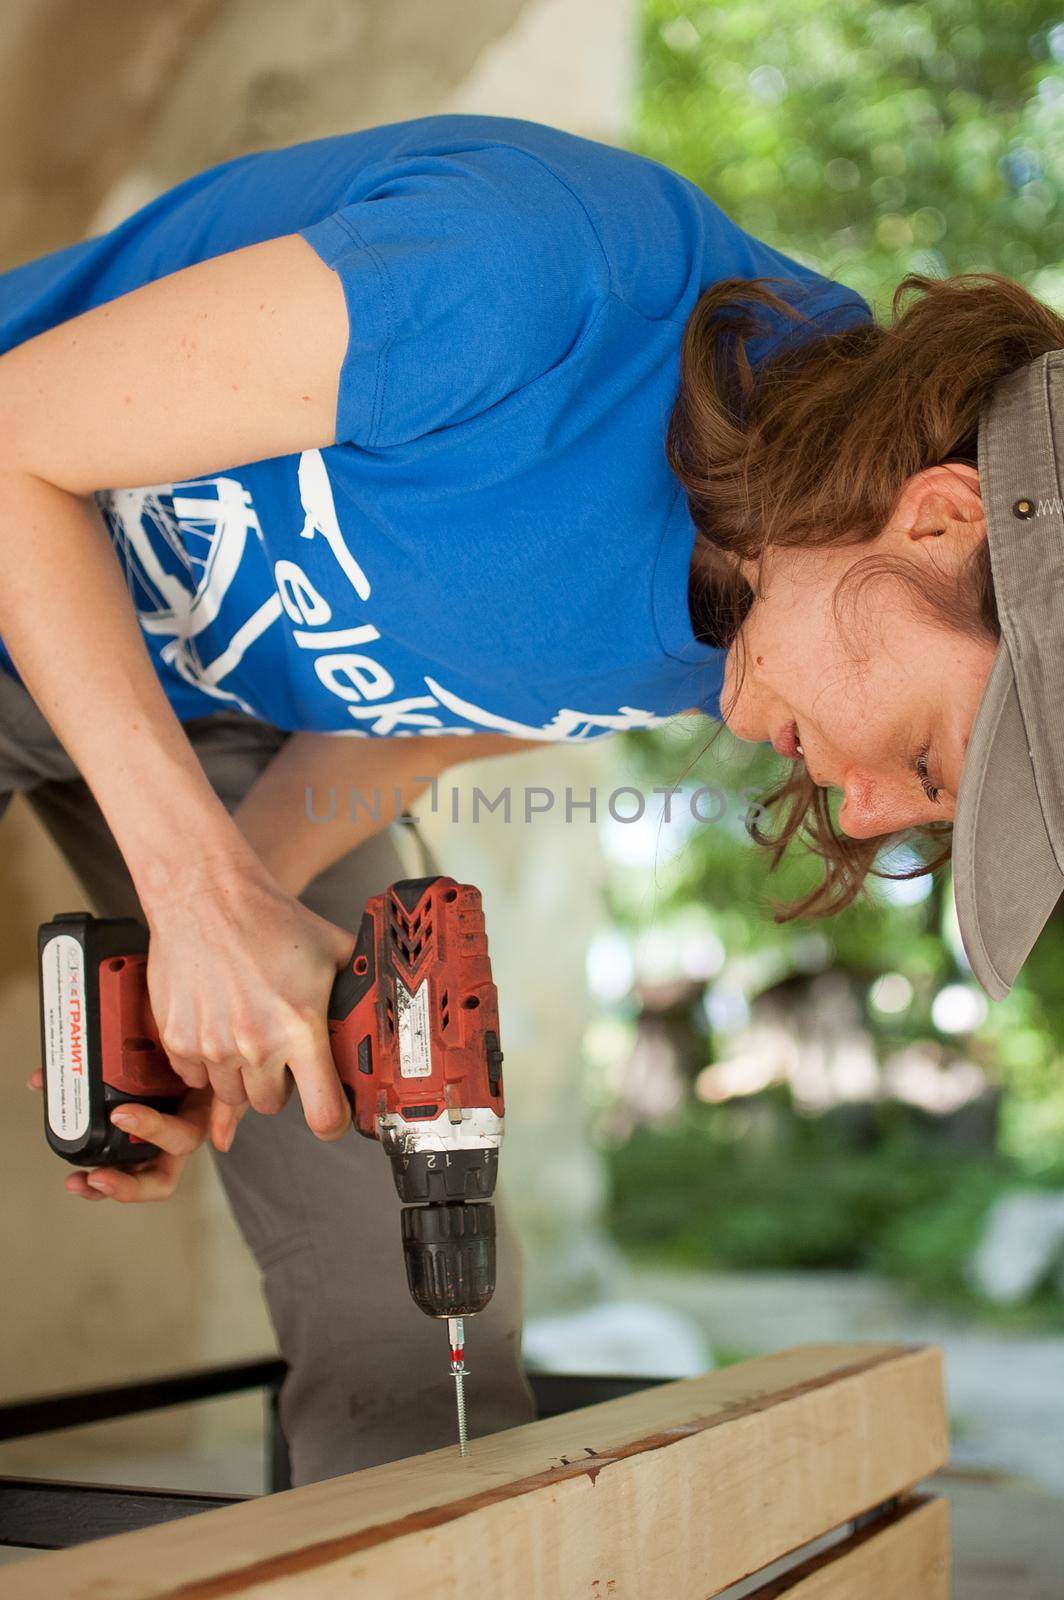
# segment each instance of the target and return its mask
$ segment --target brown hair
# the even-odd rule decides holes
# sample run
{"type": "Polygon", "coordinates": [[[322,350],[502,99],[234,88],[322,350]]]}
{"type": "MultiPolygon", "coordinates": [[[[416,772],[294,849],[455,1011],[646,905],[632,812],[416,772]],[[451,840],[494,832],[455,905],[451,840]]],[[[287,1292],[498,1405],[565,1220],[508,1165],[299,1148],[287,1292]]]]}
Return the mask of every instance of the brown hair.
{"type": "MultiPolygon", "coordinates": [[[[815,320],[768,287],[777,279],[724,279],[702,294],[686,326],[681,345],[680,385],[666,434],[669,464],[684,486],[697,534],[691,581],[715,643],[735,641],[742,675],[742,620],[753,596],[733,558],[757,562],[771,545],[811,547],[868,542],[884,527],[905,483],[915,473],[950,460],[975,462],[979,414],[999,379],[1048,350],[1064,347],[1064,321],[1017,283],[995,273],[973,273],[938,279],[909,273],[892,296],[889,323],[866,321],[831,333],[816,333],[815,320]],[[765,332],[770,311],[794,320],[780,349],[752,365],[746,341],[765,332]]],[[[868,875],[905,879],[939,868],[949,859],[952,829],[940,822],[870,839],[854,839],[836,831],[827,792],[817,787],[800,765],[760,803],[762,814],[779,813],[774,834],[748,822],[751,838],[770,849],[774,870],[791,841],[799,837],[824,863],[823,880],[794,904],[775,907],[777,920],[834,913],[854,901],[868,875]],[[919,859],[916,867],[890,872],[876,859],[902,843],[919,859]]],[[[959,578],[930,585],[900,558],[873,553],[848,570],[846,587],[889,573],[907,582],[914,604],[975,637],[1000,638],[987,545],[982,539],[959,578]]]]}

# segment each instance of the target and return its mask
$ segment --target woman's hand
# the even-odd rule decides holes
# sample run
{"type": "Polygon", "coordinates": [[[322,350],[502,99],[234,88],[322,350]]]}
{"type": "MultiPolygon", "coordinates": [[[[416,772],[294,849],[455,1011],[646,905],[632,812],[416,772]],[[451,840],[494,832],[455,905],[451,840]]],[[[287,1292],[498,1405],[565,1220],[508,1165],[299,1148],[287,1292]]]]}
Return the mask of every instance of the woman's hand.
{"type": "Polygon", "coordinates": [[[256,1110],[270,1115],[283,1109],[290,1087],[287,1072],[294,1078],[309,1128],[322,1140],[340,1137],[350,1125],[350,1110],[332,1059],[326,1019],[329,997],[337,972],[353,953],[355,937],[311,912],[277,885],[265,868],[249,869],[245,860],[237,869],[223,867],[171,886],[169,893],[154,895],[145,907],[150,930],[147,978],[152,1008],[163,1046],[176,1072],[192,1088],[210,1087],[219,1101],[236,1108],[247,1102],[256,1110]]]}
{"type": "MultiPolygon", "coordinates": [[[[110,1120],[124,1131],[157,1145],[161,1153],[140,1165],[122,1168],[104,1167],[72,1171],[64,1181],[67,1192],[88,1200],[112,1199],[124,1203],[162,1201],[173,1195],[189,1157],[209,1136],[216,1150],[228,1151],[246,1106],[232,1107],[217,1100],[207,1089],[190,1090],[177,1114],[163,1114],[147,1106],[130,1104],[114,1109],[110,1120]]],[[[30,1087],[39,1091],[43,1088],[43,1074],[38,1068],[28,1081],[30,1087]]]]}

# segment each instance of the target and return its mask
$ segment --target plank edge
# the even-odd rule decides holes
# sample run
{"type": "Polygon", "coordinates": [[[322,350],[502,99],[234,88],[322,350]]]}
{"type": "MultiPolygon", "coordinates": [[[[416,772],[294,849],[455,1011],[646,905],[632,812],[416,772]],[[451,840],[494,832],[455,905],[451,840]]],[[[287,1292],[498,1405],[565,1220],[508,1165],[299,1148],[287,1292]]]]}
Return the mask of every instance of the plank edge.
{"type": "Polygon", "coordinates": [[[829,1571],[867,1547],[883,1540],[885,1536],[907,1528],[915,1531],[921,1523],[926,1523],[942,1538],[944,1559],[948,1558],[951,1521],[949,1501],[941,1495],[912,1494],[903,1498],[895,1510],[885,1512],[872,1522],[806,1559],[746,1596],[744,1600],[786,1600],[793,1595],[801,1600],[801,1586],[822,1572],[829,1571]]]}

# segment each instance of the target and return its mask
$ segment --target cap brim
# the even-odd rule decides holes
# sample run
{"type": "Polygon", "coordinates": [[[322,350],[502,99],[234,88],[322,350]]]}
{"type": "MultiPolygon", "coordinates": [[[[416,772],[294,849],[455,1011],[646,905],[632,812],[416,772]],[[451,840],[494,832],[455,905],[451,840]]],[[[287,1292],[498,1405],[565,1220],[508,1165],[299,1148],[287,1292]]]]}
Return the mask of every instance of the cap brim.
{"type": "Polygon", "coordinates": [[[1064,890],[1064,882],[1046,829],[1007,643],[1000,642],[967,746],[954,823],[952,857],[955,899],[961,938],[975,977],[992,998],[1004,999],[1064,890]]]}

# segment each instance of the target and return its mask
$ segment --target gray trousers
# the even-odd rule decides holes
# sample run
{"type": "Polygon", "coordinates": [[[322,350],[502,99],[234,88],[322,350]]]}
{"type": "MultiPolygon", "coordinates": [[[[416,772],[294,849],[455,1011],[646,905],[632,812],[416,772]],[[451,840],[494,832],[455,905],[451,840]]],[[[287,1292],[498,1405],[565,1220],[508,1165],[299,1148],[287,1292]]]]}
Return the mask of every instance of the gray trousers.
{"type": "MultiPolygon", "coordinates": [[[[401,1256],[398,1202],[387,1161],[379,1147],[353,1132],[334,1144],[324,1144],[308,1132],[295,1094],[280,1115],[246,1114],[229,1153],[213,1157],[235,1218],[260,1268],[266,1303],[289,1374],[280,1401],[295,1483],[305,1483],[455,1442],[454,1396],[443,1329],[416,1309],[407,1290],[401,1256]]],[[[98,806],[29,694],[8,674],[0,670],[0,815],[13,792],[23,792],[76,874],[93,908],[100,915],[140,915],[133,884],[98,806]]],[[[517,1243],[499,1206],[499,1280],[494,1299],[469,1329],[470,1432],[482,1435],[532,1420],[531,1398],[520,1367],[520,1269],[517,1243]]],[[[231,811],[288,735],[240,714],[221,712],[185,725],[193,746],[216,792],[231,811]]],[[[356,930],[366,898],[412,872],[404,866],[393,829],[386,829],[318,875],[301,897],[314,911],[346,929],[356,930]]],[[[415,874],[438,869],[428,861],[415,874]]]]}

